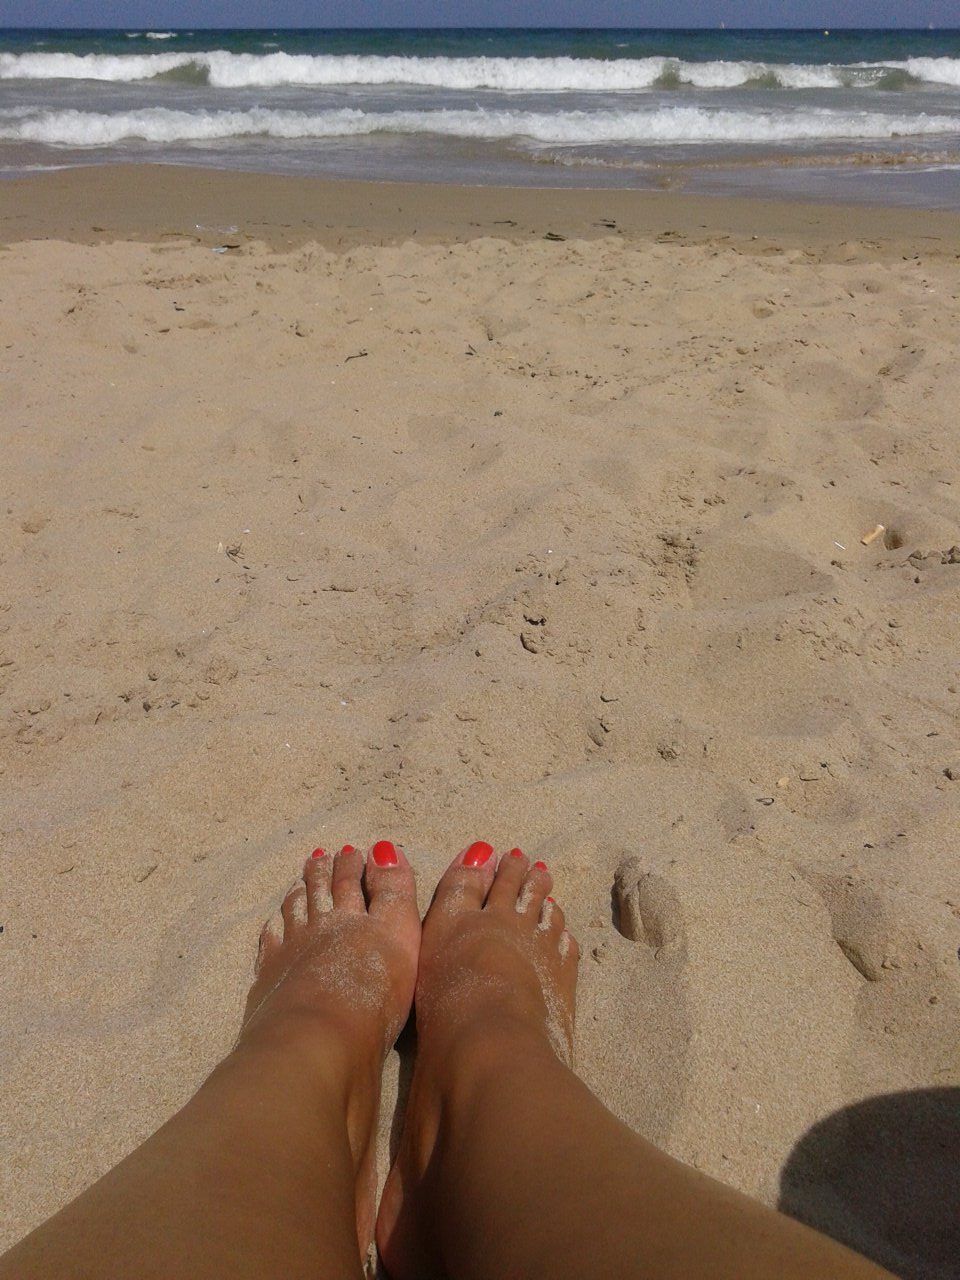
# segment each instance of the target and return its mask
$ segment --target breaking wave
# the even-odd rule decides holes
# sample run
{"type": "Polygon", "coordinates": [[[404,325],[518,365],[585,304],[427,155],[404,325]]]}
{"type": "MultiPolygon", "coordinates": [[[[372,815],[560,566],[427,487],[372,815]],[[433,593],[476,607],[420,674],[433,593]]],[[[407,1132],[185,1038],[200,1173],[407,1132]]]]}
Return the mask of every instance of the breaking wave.
{"type": "Polygon", "coordinates": [[[645,110],[606,110],[545,113],[503,110],[452,110],[373,112],[343,108],[313,113],[262,108],[239,111],[184,111],[153,107],[118,114],[65,110],[26,113],[22,110],[0,114],[0,139],[72,146],[104,146],[135,139],[158,143],[196,142],[258,136],[282,139],[320,139],[378,134],[428,134],[477,139],[521,139],[549,145],[693,143],[785,143],[835,139],[883,140],[899,136],[960,133],[959,117],[921,114],[908,117],[876,112],[815,109],[757,111],[709,110],[689,105],[645,110]]]}
{"type": "MultiPolygon", "coordinates": [[[[162,77],[200,80],[216,88],[299,86],[381,86],[389,84],[465,90],[492,90],[526,92],[616,92],[686,85],[702,89],[727,89],[750,86],[790,89],[866,88],[893,89],[922,84],[960,87],[960,58],[912,58],[902,62],[846,64],[793,64],[721,60],[697,62],[665,57],[608,60],[565,57],[444,57],[290,54],[283,52],[252,54],[215,50],[189,53],[114,54],[45,52],[0,54],[0,79],[45,80],[57,79],[136,82],[162,77]]],[[[149,32],[146,37],[156,40],[174,39],[176,32],[149,32]]]]}

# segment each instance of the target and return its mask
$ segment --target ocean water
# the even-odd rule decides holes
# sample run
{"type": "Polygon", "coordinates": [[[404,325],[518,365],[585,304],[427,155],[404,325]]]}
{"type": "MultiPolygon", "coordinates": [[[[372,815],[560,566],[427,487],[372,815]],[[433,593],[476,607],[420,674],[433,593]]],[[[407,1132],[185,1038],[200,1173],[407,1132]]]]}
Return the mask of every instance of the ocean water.
{"type": "Polygon", "coordinates": [[[652,30],[234,31],[18,31],[0,31],[0,173],[115,161],[173,163],[380,179],[551,186],[585,185],[795,194],[960,208],[960,31],[656,31],[652,30]]]}

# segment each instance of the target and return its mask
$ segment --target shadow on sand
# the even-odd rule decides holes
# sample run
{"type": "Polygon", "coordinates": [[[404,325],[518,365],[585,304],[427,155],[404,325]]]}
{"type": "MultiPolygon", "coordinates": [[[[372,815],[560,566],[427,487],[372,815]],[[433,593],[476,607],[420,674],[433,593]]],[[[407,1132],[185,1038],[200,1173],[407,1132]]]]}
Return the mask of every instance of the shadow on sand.
{"type": "Polygon", "coordinates": [[[782,1170],[779,1209],[853,1248],[907,1280],[960,1280],[960,1089],[946,1087],[879,1096],[838,1111],[814,1126],[796,1145],[782,1170]]]}

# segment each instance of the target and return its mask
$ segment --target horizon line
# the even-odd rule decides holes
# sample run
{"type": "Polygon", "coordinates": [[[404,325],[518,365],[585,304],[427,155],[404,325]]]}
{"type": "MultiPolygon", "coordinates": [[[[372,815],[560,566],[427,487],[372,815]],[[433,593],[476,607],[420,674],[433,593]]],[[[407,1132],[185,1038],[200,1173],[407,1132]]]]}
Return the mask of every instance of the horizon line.
{"type": "Polygon", "coordinates": [[[825,33],[927,32],[932,31],[960,34],[960,27],[930,24],[919,26],[898,25],[892,26],[768,26],[715,24],[665,26],[657,25],[633,26],[608,25],[588,26],[577,24],[545,25],[495,24],[478,26],[449,24],[409,26],[400,25],[346,24],[311,26],[279,26],[222,24],[214,26],[176,26],[160,23],[152,25],[140,23],[123,26],[95,24],[70,25],[18,24],[0,27],[0,31],[61,31],[66,32],[107,31],[154,30],[162,28],[174,32],[199,33],[219,31],[293,32],[314,31],[390,31],[415,32],[458,31],[529,31],[694,32],[711,31],[825,33]]]}

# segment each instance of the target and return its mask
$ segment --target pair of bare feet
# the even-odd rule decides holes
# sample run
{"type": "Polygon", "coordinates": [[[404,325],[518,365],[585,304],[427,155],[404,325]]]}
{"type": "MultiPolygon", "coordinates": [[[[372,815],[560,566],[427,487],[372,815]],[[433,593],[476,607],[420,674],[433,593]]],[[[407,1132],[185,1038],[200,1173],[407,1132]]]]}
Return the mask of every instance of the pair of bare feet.
{"type": "Polygon", "coordinates": [[[456,857],[441,879],[428,914],[421,926],[413,870],[402,851],[382,840],[366,855],[348,845],[335,855],[316,850],[276,916],[262,930],[256,978],[249,996],[238,1045],[284,1044],[312,1060],[346,1111],[348,1136],[356,1174],[357,1234],[362,1255],[375,1234],[380,1255],[394,1280],[439,1273],[419,1190],[434,1160],[456,1062],[481,1058],[491,1044],[508,1042],[518,1054],[548,1045],[564,1059],[570,1055],[579,951],[550,892],[553,883],[547,867],[514,849],[498,858],[491,845],[478,841],[456,857]],[[415,1004],[418,1040],[417,1058],[398,1155],[376,1210],[375,1143],[382,1063],[415,1004]]]}
{"type": "Polygon", "coordinates": [[[0,1259],[0,1280],[171,1280],[259,1280],[268,1275],[292,1280],[361,1277],[361,1258],[374,1234],[391,1280],[487,1280],[491,1276],[582,1280],[582,1276],[617,1275],[633,1280],[881,1280],[886,1273],[829,1240],[675,1160],[616,1119],[562,1061],[571,1046],[578,951],[550,894],[550,872],[514,850],[497,859],[490,844],[474,843],[445,872],[421,927],[412,870],[402,852],[382,840],[366,856],[351,848],[312,857],[262,937],[257,976],[237,1043],[183,1108],[123,1160],[0,1259]],[[374,1144],[384,1056],[416,1003],[418,1048],[400,1148],[376,1213],[374,1144]]]}

